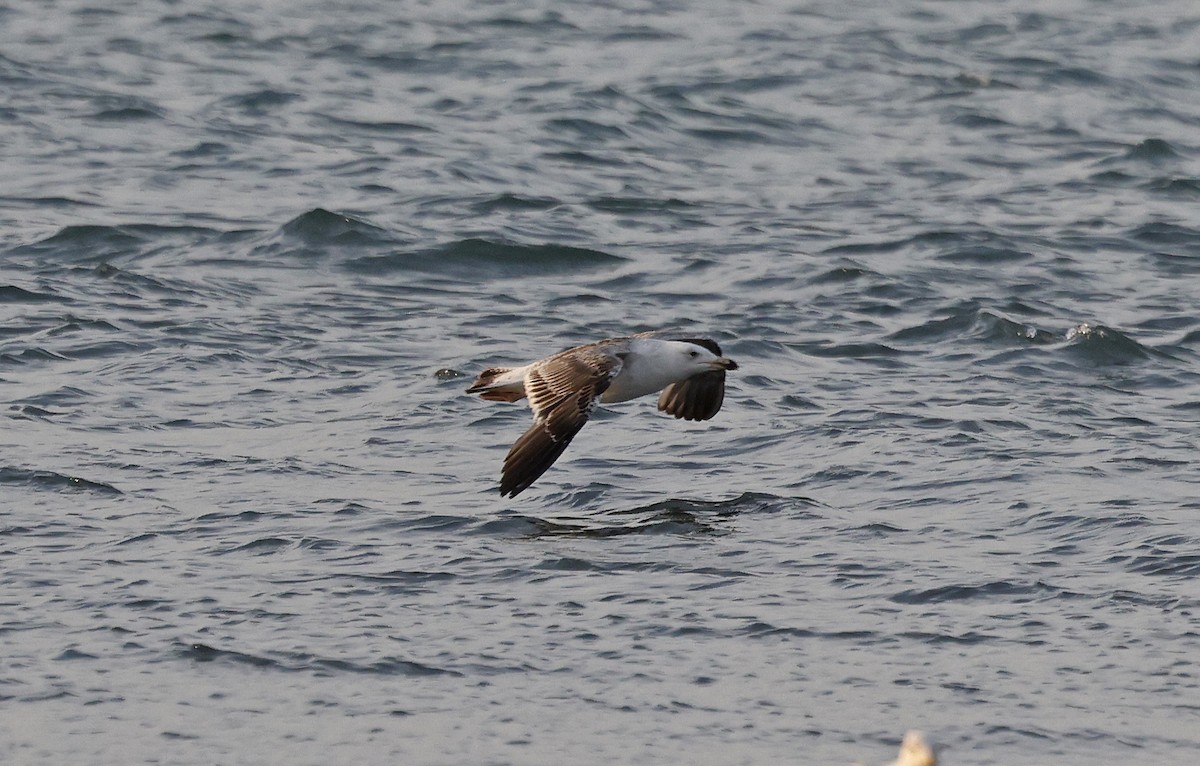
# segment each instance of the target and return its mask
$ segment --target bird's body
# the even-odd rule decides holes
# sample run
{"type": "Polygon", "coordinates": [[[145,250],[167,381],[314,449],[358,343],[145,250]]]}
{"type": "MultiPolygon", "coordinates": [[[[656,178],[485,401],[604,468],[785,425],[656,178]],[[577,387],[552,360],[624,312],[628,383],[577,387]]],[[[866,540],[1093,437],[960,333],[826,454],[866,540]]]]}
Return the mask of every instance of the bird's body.
{"type": "Polygon", "coordinates": [[[621,402],[661,391],[658,408],[680,419],[708,420],[718,412],[723,401],[725,371],[738,369],[736,363],[722,356],[719,346],[709,339],[668,339],[649,333],[630,337],[608,339],[573,348],[520,367],[483,370],[467,393],[476,393],[486,400],[513,402],[528,397],[535,423],[516,441],[505,460],[500,489],[502,495],[515,496],[532,484],[563,452],[599,403],[621,402]]]}

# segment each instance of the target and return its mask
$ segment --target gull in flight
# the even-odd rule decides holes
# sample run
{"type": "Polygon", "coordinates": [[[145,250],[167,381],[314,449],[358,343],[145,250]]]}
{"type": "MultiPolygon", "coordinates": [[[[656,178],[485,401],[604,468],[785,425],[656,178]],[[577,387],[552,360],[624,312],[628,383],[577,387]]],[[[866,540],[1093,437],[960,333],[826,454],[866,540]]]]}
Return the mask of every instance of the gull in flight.
{"type": "Polygon", "coordinates": [[[532,426],[515,442],[505,458],[500,485],[501,496],[514,497],[529,487],[558,459],[600,403],[622,402],[661,391],[657,408],[677,418],[698,421],[714,418],[723,403],[726,371],[739,369],[736,362],[723,356],[717,342],[703,338],[665,338],[656,333],[645,333],[628,337],[608,339],[569,349],[520,367],[485,369],[467,391],[489,401],[515,402],[527,397],[534,419],[532,426]]]}

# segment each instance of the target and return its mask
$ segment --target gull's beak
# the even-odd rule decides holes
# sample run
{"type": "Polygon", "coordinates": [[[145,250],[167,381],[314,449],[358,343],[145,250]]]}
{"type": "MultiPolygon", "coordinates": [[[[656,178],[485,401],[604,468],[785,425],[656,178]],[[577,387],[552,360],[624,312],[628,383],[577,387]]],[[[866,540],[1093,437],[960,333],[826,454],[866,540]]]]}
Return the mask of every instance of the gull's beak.
{"type": "Polygon", "coordinates": [[[737,370],[739,366],[736,362],[731,359],[724,357],[720,357],[708,363],[715,369],[728,370],[737,370]]]}

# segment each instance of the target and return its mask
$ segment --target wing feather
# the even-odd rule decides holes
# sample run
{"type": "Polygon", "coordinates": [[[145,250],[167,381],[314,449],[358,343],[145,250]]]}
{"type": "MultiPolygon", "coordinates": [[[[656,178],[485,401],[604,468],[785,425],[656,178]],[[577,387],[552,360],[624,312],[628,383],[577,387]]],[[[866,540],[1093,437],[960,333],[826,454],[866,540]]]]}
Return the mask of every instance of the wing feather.
{"type": "Polygon", "coordinates": [[[534,423],[513,445],[504,461],[500,489],[502,496],[514,497],[529,487],[559,458],[576,435],[586,423],[601,396],[621,367],[621,360],[617,355],[592,347],[583,347],[558,354],[532,366],[526,376],[525,387],[529,403],[534,415],[534,423]]]}
{"type": "Polygon", "coordinates": [[[677,418],[696,421],[708,420],[715,416],[722,406],[725,387],[725,370],[712,370],[695,375],[667,386],[661,393],[658,403],[658,409],[677,418]]]}

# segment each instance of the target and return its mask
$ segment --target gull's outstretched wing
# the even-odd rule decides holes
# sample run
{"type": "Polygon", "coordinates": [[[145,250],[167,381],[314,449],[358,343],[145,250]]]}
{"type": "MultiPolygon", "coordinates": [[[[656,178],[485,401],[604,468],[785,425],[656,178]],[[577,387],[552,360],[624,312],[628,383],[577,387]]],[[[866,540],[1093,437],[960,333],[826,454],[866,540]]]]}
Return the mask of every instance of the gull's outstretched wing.
{"type": "Polygon", "coordinates": [[[660,395],[658,402],[658,409],[677,418],[697,421],[708,420],[715,416],[720,409],[723,402],[726,375],[725,370],[710,370],[693,376],[667,386],[660,395]]]}
{"type": "Polygon", "coordinates": [[[525,378],[525,389],[535,422],[513,445],[504,461],[500,489],[502,496],[514,497],[534,483],[560,456],[586,422],[613,378],[620,372],[622,361],[613,348],[601,346],[585,346],[560,353],[532,365],[525,378]]]}

